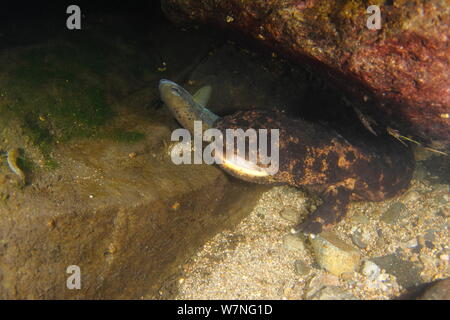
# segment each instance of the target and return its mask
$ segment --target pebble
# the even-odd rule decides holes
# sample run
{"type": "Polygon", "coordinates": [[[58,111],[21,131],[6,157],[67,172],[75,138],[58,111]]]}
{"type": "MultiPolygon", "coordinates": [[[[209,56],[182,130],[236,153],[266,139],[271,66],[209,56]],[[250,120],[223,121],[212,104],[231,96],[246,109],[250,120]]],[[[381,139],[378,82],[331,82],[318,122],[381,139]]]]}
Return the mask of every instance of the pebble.
{"type": "Polygon", "coordinates": [[[449,199],[448,195],[442,195],[438,197],[438,203],[443,204],[441,205],[445,205],[449,203],[449,199]]]}
{"type": "Polygon", "coordinates": [[[414,238],[408,241],[404,244],[406,246],[404,247],[410,248],[414,248],[418,246],[418,242],[417,238],[414,238]]]}
{"type": "Polygon", "coordinates": [[[442,192],[442,193],[446,194],[450,193],[450,185],[446,184],[437,184],[433,185],[433,191],[438,193],[442,192]]]}
{"type": "Polygon", "coordinates": [[[317,275],[311,279],[308,285],[305,296],[306,299],[311,299],[318,292],[322,289],[327,286],[339,286],[340,284],[339,279],[336,275],[328,274],[324,273],[326,274],[321,274],[317,275]]]}
{"type": "Polygon", "coordinates": [[[435,240],[435,236],[436,230],[432,229],[429,229],[425,232],[424,236],[423,236],[425,240],[433,241],[435,240]]]}
{"type": "Polygon", "coordinates": [[[416,191],[409,191],[404,197],[404,201],[409,202],[413,202],[418,200],[422,196],[416,191]]]}
{"type": "Polygon", "coordinates": [[[381,272],[381,270],[379,266],[373,262],[369,260],[365,260],[361,272],[371,280],[376,280],[379,276],[381,272]]]}
{"type": "Polygon", "coordinates": [[[380,220],[388,224],[395,224],[407,210],[406,206],[403,203],[399,202],[395,202],[383,213],[380,220]]]}
{"type": "Polygon", "coordinates": [[[430,249],[433,249],[434,248],[434,244],[430,241],[429,240],[425,240],[425,246],[430,249]]]}
{"type": "Polygon", "coordinates": [[[310,240],[315,254],[316,260],[320,267],[321,267],[333,274],[338,276],[345,272],[352,272],[356,270],[360,263],[360,254],[358,249],[346,243],[340,239],[332,232],[324,232],[310,240]]]}
{"type": "Polygon", "coordinates": [[[450,259],[449,255],[447,254],[442,254],[438,257],[442,260],[445,261],[449,261],[450,259]]]}
{"type": "Polygon", "coordinates": [[[287,234],[283,239],[283,247],[288,250],[295,251],[301,251],[305,250],[305,245],[303,235],[299,234],[287,234]]]}
{"type": "Polygon", "coordinates": [[[367,224],[370,223],[370,220],[367,216],[363,215],[355,215],[350,219],[353,221],[357,223],[363,224],[367,224]]]}
{"type": "Polygon", "coordinates": [[[353,244],[354,244],[358,247],[362,249],[364,249],[368,246],[367,245],[363,240],[362,234],[358,231],[357,231],[352,234],[352,240],[353,244]]]}
{"type": "Polygon", "coordinates": [[[291,222],[298,223],[300,219],[300,216],[302,216],[302,212],[292,207],[286,207],[282,209],[280,213],[280,216],[286,220],[291,222]]]}
{"type": "Polygon", "coordinates": [[[294,263],[294,270],[296,274],[302,276],[307,275],[310,271],[311,269],[304,261],[300,260],[296,260],[294,263]]]}
{"type": "Polygon", "coordinates": [[[285,197],[290,198],[296,198],[304,196],[304,193],[298,189],[294,187],[284,187],[280,189],[281,194],[285,197]]]}
{"type": "Polygon", "coordinates": [[[353,272],[345,272],[340,275],[340,277],[342,280],[350,282],[353,278],[355,273],[353,272]]]}
{"type": "Polygon", "coordinates": [[[377,239],[376,244],[377,247],[384,247],[386,244],[386,240],[382,237],[381,237],[377,239]]]}
{"type": "Polygon", "coordinates": [[[355,297],[355,296],[348,292],[344,291],[341,287],[335,286],[327,286],[318,291],[315,295],[312,296],[312,300],[360,300],[355,297]]]}

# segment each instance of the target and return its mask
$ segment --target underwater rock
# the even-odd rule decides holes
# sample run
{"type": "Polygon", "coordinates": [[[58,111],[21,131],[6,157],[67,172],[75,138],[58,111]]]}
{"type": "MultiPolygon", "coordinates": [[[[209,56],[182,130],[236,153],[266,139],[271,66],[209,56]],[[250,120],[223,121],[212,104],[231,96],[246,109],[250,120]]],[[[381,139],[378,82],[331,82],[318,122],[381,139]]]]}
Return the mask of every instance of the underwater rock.
{"type": "Polygon", "coordinates": [[[421,300],[450,300],[450,278],[446,278],[448,279],[443,279],[438,281],[425,291],[418,299],[421,300]]]}
{"type": "Polygon", "coordinates": [[[381,271],[380,267],[373,262],[369,260],[365,260],[361,272],[371,280],[376,280],[379,276],[381,272],[381,271]]]}
{"type": "Polygon", "coordinates": [[[291,207],[284,207],[280,212],[280,216],[284,219],[291,222],[296,223],[298,223],[300,219],[300,217],[305,215],[308,213],[306,209],[306,208],[303,207],[301,211],[291,207]]]}
{"type": "Polygon", "coordinates": [[[354,223],[358,224],[362,224],[364,225],[369,224],[370,220],[368,217],[362,214],[355,214],[355,215],[351,217],[351,219],[354,223]]]}
{"type": "Polygon", "coordinates": [[[323,232],[311,240],[311,242],[317,262],[323,268],[333,274],[338,276],[346,272],[353,272],[358,268],[360,261],[360,254],[357,249],[341,240],[333,232],[323,232]]]}
{"type": "Polygon", "coordinates": [[[251,185],[232,179],[214,166],[200,165],[173,165],[168,152],[171,146],[170,137],[177,124],[171,117],[165,117],[157,92],[157,83],[162,75],[183,79],[208,52],[212,42],[198,33],[178,30],[173,24],[157,23],[158,28],[140,33],[119,17],[111,17],[101,22],[102,28],[94,27],[80,37],[64,37],[42,34],[43,43],[7,47],[0,54],[0,63],[2,67],[0,105],[0,290],[0,299],[135,299],[143,297],[159,297],[160,284],[175,274],[188,257],[211,236],[225,228],[231,228],[253,207],[262,191],[259,186],[251,185]],[[26,173],[26,184],[18,186],[16,176],[7,162],[6,152],[14,148],[20,148],[17,165],[26,173]],[[80,267],[81,290],[69,290],[65,283],[71,275],[65,271],[73,265],[80,267]],[[110,34],[119,25],[120,33],[110,34]],[[157,70],[164,65],[168,70],[157,70]]]}
{"type": "Polygon", "coordinates": [[[403,203],[399,202],[395,202],[383,213],[380,219],[382,221],[388,224],[394,224],[404,215],[407,210],[406,206],[403,203]]]}
{"type": "Polygon", "coordinates": [[[396,254],[391,254],[389,255],[371,258],[370,261],[374,263],[379,267],[383,269],[388,273],[396,277],[397,283],[406,289],[416,286],[424,282],[422,279],[420,274],[423,268],[417,264],[410,261],[404,260],[396,254]]]}
{"type": "Polygon", "coordinates": [[[341,288],[337,286],[328,286],[321,289],[315,294],[310,298],[313,300],[359,300],[354,296],[350,293],[345,291],[341,288]]]}
{"type": "Polygon", "coordinates": [[[304,261],[300,260],[296,260],[294,263],[294,271],[297,275],[302,276],[303,276],[307,275],[310,271],[311,269],[304,261]]]}
{"type": "Polygon", "coordinates": [[[190,92],[195,92],[201,87],[207,85],[212,86],[212,94],[207,106],[212,112],[221,115],[231,114],[239,110],[262,109],[271,109],[275,107],[286,108],[290,106],[297,106],[307,99],[308,92],[307,72],[303,70],[297,70],[293,72],[291,67],[285,62],[274,59],[268,59],[265,55],[257,54],[247,49],[242,49],[236,44],[228,43],[222,47],[212,50],[208,56],[198,64],[189,76],[189,80],[184,87],[190,92]]]}
{"type": "Polygon", "coordinates": [[[288,234],[284,237],[283,242],[283,246],[286,250],[299,251],[304,251],[305,249],[305,245],[303,237],[303,235],[299,234],[288,234]]]}
{"type": "Polygon", "coordinates": [[[448,86],[450,79],[450,47],[447,42],[450,31],[450,8],[446,0],[418,1],[403,0],[380,3],[381,17],[381,30],[372,30],[367,27],[367,21],[370,15],[364,2],[344,0],[334,1],[321,0],[275,1],[256,1],[162,0],[162,7],[168,17],[175,22],[204,23],[243,34],[299,63],[307,64],[330,79],[347,93],[356,108],[380,125],[375,130],[396,129],[400,135],[407,136],[438,149],[447,149],[450,145],[449,115],[450,111],[450,93],[448,86]]]}
{"type": "Polygon", "coordinates": [[[358,247],[362,249],[364,249],[367,247],[367,243],[364,240],[363,236],[360,231],[355,231],[352,235],[351,240],[352,238],[352,243],[356,245],[358,247]]]}
{"type": "Polygon", "coordinates": [[[95,139],[84,139],[66,143],[55,148],[53,155],[60,165],[52,170],[34,170],[30,184],[22,188],[13,188],[8,199],[0,202],[0,299],[136,299],[146,295],[156,295],[163,280],[174,274],[185,260],[210,237],[224,228],[234,226],[253,207],[262,191],[259,187],[231,179],[216,167],[205,165],[176,165],[172,163],[163,142],[170,139],[172,121],[154,120],[136,115],[120,118],[127,123],[134,123],[146,135],[146,139],[133,143],[95,139]],[[72,275],[66,272],[67,268],[73,265],[80,267],[81,290],[71,290],[66,287],[66,281],[72,275]]]}
{"type": "Polygon", "coordinates": [[[340,284],[339,278],[336,275],[325,273],[314,276],[314,277],[310,280],[306,289],[305,296],[306,299],[310,299],[314,296],[322,289],[326,287],[333,286],[339,286],[340,284]]]}

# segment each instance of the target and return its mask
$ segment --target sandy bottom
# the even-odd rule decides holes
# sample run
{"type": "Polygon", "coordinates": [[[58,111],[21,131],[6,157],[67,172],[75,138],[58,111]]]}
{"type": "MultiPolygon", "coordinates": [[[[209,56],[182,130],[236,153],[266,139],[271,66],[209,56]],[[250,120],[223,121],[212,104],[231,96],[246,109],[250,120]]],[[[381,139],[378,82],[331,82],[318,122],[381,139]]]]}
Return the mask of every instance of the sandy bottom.
{"type": "MultiPolygon", "coordinates": [[[[333,231],[339,238],[358,249],[361,255],[362,265],[356,272],[335,276],[319,268],[307,239],[304,248],[291,248],[284,242],[295,222],[287,220],[280,215],[287,208],[302,212],[312,211],[317,202],[300,190],[289,187],[275,187],[264,193],[257,206],[234,230],[227,230],[217,235],[202,248],[183,268],[183,274],[178,280],[178,294],[175,299],[300,299],[321,298],[313,294],[322,287],[338,288],[338,293],[332,293],[330,298],[343,299],[391,299],[403,294],[405,290],[393,274],[389,274],[382,267],[378,276],[367,275],[362,271],[365,259],[396,253],[404,260],[418,265],[421,269],[417,280],[421,283],[449,277],[449,235],[448,231],[449,197],[448,184],[432,184],[424,180],[415,179],[407,193],[395,198],[378,203],[360,202],[351,204],[347,218],[336,225],[333,231]],[[393,203],[403,203],[406,211],[393,222],[387,223],[383,215],[393,203]],[[355,234],[364,244],[358,248],[355,244],[355,234]],[[296,270],[298,263],[304,267],[300,271],[296,270]]],[[[329,299],[330,295],[321,297],[329,299]]]]}

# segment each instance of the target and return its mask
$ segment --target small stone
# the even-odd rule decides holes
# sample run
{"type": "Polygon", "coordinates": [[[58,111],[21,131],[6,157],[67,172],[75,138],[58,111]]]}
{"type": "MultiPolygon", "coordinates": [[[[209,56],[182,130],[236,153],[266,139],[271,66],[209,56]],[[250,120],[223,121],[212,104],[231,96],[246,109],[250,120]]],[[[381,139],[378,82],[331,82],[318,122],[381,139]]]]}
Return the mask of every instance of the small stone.
{"type": "Polygon", "coordinates": [[[420,254],[419,258],[423,265],[431,267],[436,267],[439,263],[437,257],[425,254],[420,254]]]}
{"type": "Polygon", "coordinates": [[[350,219],[353,221],[357,223],[363,224],[367,224],[371,221],[370,220],[367,216],[363,215],[355,215],[350,219]]]}
{"type": "Polygon", "coordinates": [[[301,251],[305,250],[305,245],[303,236],[300,234],[288,234],[284,237],[283,242],[283,247],[288,250],[297,251],[301,251]]]}
{"type": "Polygon", "coordinates": [[[386,242],[384,238],[382,237],[380,237],[376,242],[376,246],[382,248],[386,245],[386,242]]]}
{"type": "Polygon", "coordinates": [[[450,217],[450,209],[448,208],[444,208],[440,210],[438,210],[435,212],[434,213],[435,215],[446,218],[450,217]]]}
{"type": "Polygon", "coordinates": [[[309,266],[303,261],[299,260],[296,260],[294,263],[294,270],[296,274],[302,276],[307,275],[310,271],[311,270],[309,266]]]}
{"type": "Polygon", "coordinates": [[[340,277],[341,277],[341,279],[345,281],[349,281],[353,279],[354,275],[354,273],[352,272],[344,272],[346,273],[342,273],[340,277]]]}
{"type": "Polygon", "coordinates": [[[424,236],[422,237],[426,240],[433,241],[435,241],[435,236],[436,230],[431,229],[427,229],[429,230],[426,230],[424,236]]]}
{"type": "Polygon", "coordinates": [[[407,210],[406,206],[403,203],[399,202],[394,202],[383,214],[380,220],[388,224],[395,224],[407,210]]]}
{"type": "Polygon", "coordinates": [[[414,248],[418,246],[418,242],[417,238],[414,238],[410,240],[405,243],[405,247],[410,248],[414,248]]]}
{"type": "Polygon", "coordinates": [[[447,254],[441,254],[439,257],[440,259],[444,261],[448,261],[450,260],[450,256],[447,254]]]}
{"type": "Polygon", "coordinates": [[[350,293],[345,291],[340,287],[336,286],[327,286],[318,291],[315,295],[312,296],[312,300],[358,300],[357,298],[350,293]]]}
{"type": "Polygon", "coordinates": [[[353,272],[358,268],[360,261],[360,253],[356,248],[346,243],[340,239],[332,232],[322,232],[321,234],[316,236],[311,242],[318,264],[323,268],[335,275],[339,275],[345,272],[353,272]]]}
{"type": "Polygon", "coordinates": [[[327,286],[339,286],[340,284],[339,278],[337,276],[330,274],[319,274],[311,279],[308,285],[305,295],[306,299],[310,299],[320,290],[327,286]]]}
{"type": "Polygon", "coordinates": [[[295,209],[295,208],[290,207],[286,207],[280,211],[280,216],[286,220],[291,222],[298,223],[300,219],[301,214],[302,215],[300,211],[295,209]]]}
{"type": "Polygon", "coordinates": [[[434,244],[430,241],[429,240],[425,240],[425,246],[430,249],[433,249],[434,248],[434,244]]]}
{"type": "Polygon", "coordinates": [[[448,204],[449,200],[448,195],[442,195],[438,197],[438,201],[436,201],[440,204],[444,204],[442,205],[448,204]]]}
{"type": "Polygon", "coordinates": [[[416,191],[409,191],[404,197],[404,201],[409,202],[413,202],[418,200],[422,196],[416,191]]]}
{"type": "Polygon", "coordinates": [[[298,198],[300,194],[301,195],[303,194],[300,190],[294,187],[288,186],[282,186],[280,190],[280,194],[285,197],[290,198],[298,198]]]}
{"type": "Polygon", "coordinates": [[[367,244],[363,241],[362,236],[360,232],[356,231],[357,232],[354,232],[352,236],[352,240],[353,244],[354,244],[358,247],[362,249],[365,249],[367,246],[367,244]]]}
{"type": "Polygon", "coordinates": [[[443,192],[442,193],[446,194],[450,193],[450,185],[446,184],[436,184],[432,186],[434,192],[439,193],[443,192]]]}
{"type": "Polygon", "coordinates": [[[371,280],[376,280],[379,276],[381,272],[381,270],[379,266],[373,262],[369,260],[366,260],[363,265],[362,270],[361,269],[362,273],[363,274],[369,278],[371,280]]]}

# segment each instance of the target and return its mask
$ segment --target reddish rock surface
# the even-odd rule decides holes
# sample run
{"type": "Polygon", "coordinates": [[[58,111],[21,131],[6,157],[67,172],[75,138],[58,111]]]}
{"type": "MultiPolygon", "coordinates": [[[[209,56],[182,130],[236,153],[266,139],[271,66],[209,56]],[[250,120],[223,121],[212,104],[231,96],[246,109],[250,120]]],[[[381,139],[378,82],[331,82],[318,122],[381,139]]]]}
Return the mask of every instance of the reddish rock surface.
{"type": "Polygon", "coordinates": [[[162,6],[169,18],[177,22],[189,22],[211,24],[229,30],[237,31],[252,38],[300,63],[313,65],[347,93],[355,106],[380,125],[381,130],[391,128],[404,135],[440,150],[448,149],[450,145],[449,115],[450,111],[450,2],[446,0],[410,0],[370,1],[380,6],[382,18],[382,29],[370,31],[366,26],[369,15],[364,1],[346,0],[329,1],[325,0],[225,0],[162,0],[162,6]]]}

